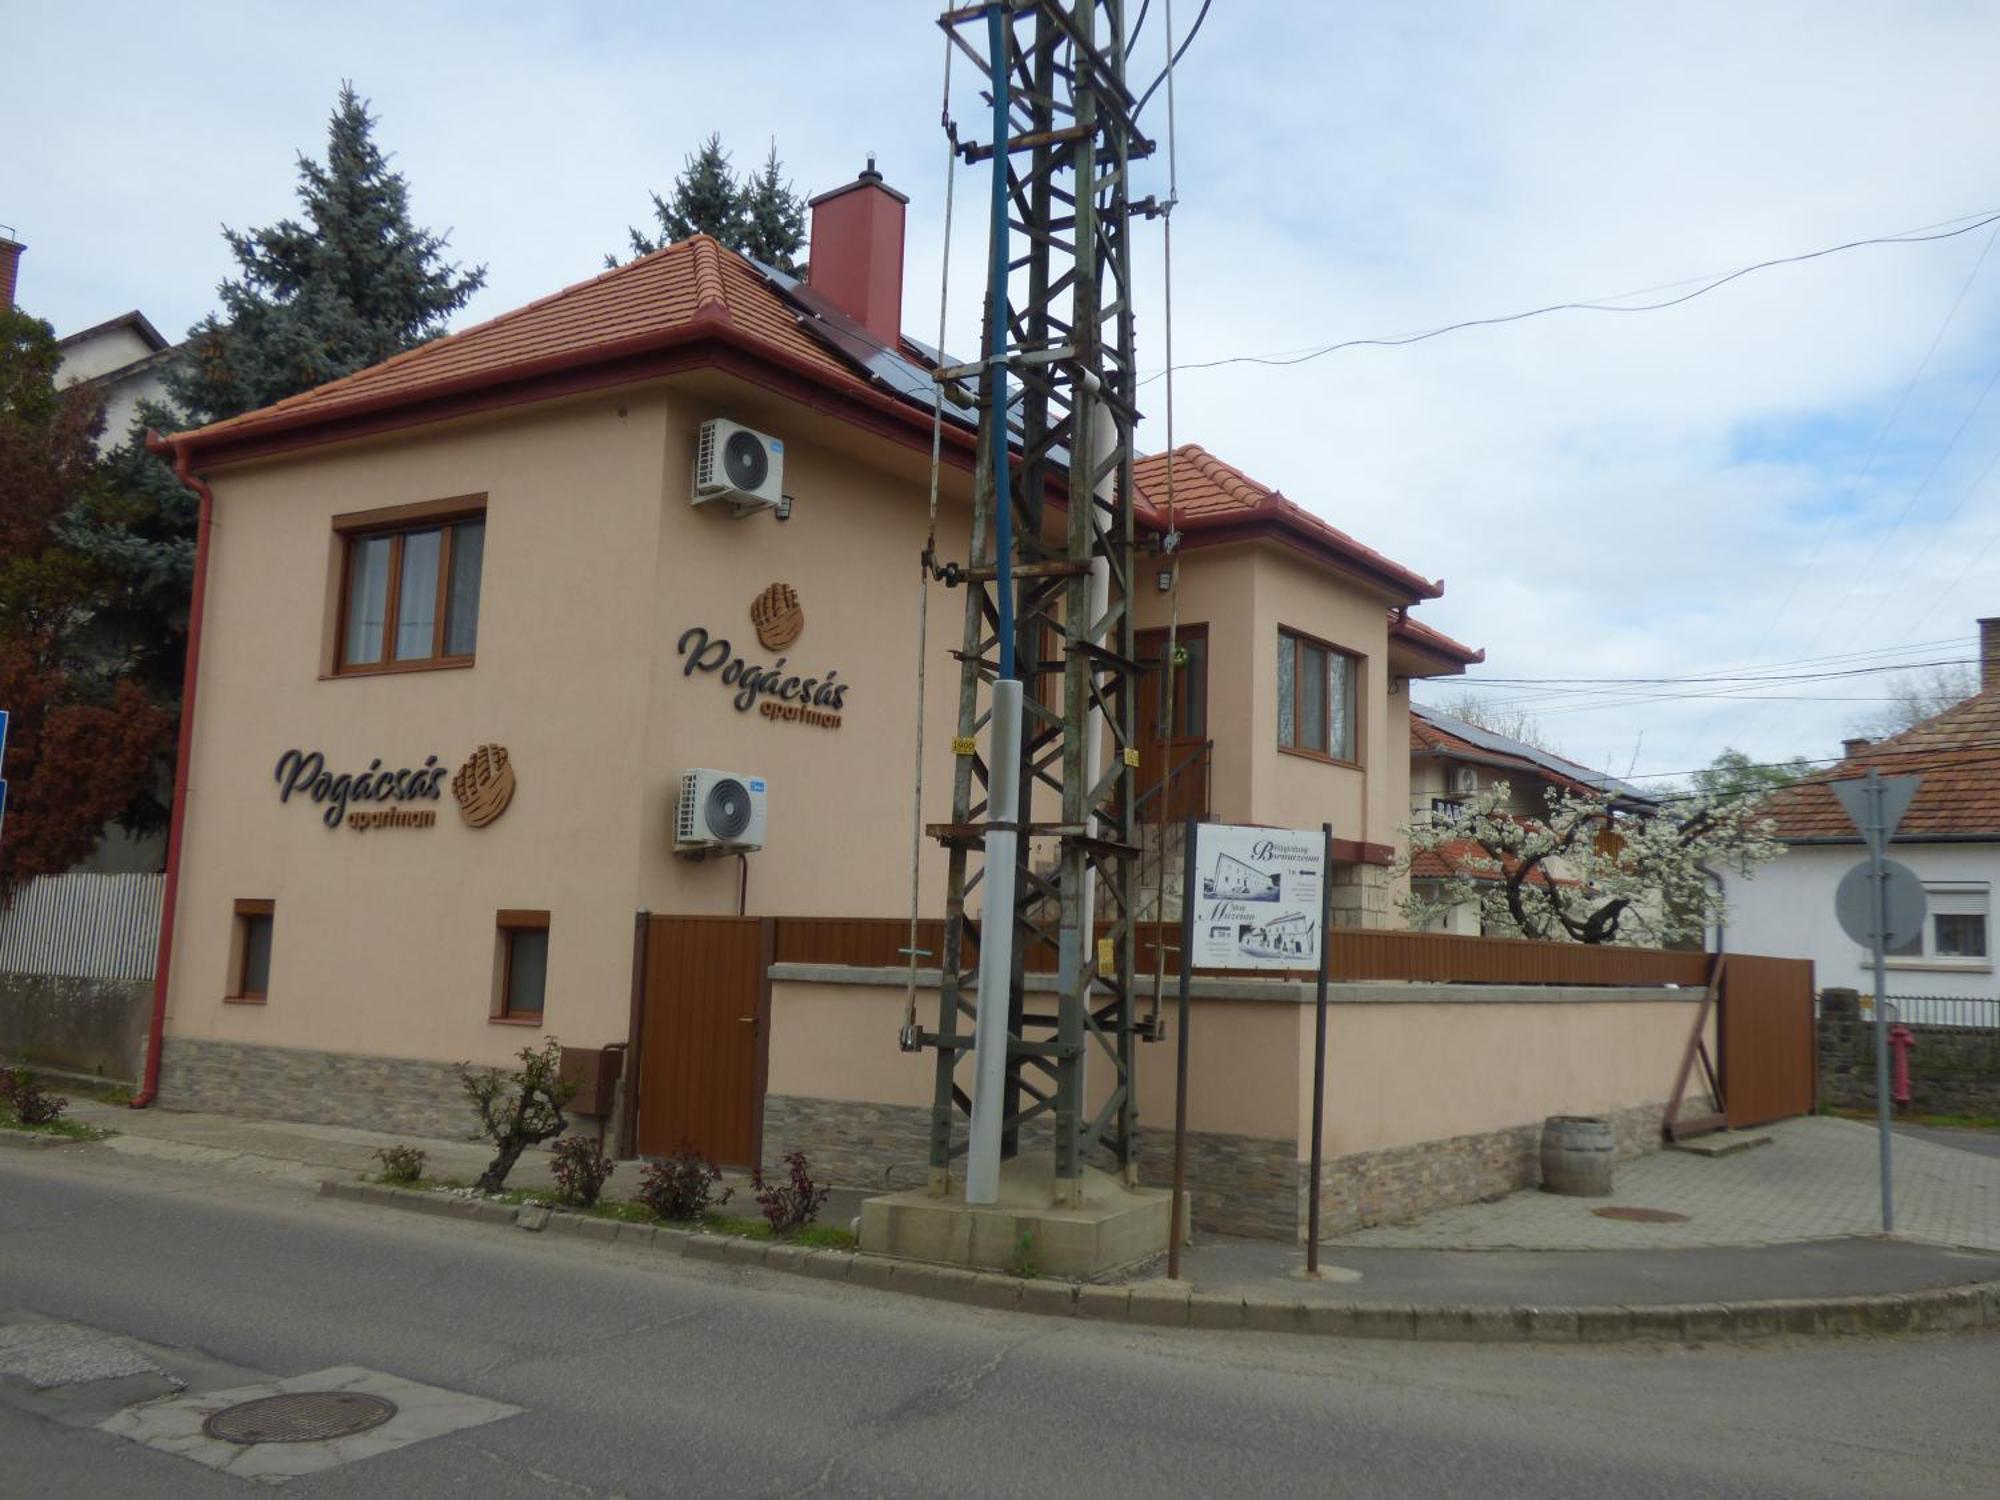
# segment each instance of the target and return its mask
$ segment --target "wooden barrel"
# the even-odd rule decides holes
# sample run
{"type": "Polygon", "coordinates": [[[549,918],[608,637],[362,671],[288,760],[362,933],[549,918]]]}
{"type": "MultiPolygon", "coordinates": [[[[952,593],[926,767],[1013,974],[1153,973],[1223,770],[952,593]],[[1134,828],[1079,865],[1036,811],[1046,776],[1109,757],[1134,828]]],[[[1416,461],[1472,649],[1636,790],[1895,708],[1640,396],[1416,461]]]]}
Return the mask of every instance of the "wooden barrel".
{"type": "Polygon", "coordinates": [[[1612,1194],[1615,1135],[1611,1122],[1605,1117],[1553,1116],[1545,1120],[1540,1147],[1541,1185],[1544,1191],[1573,1196],[1602,1197],[1612,1194]]]}

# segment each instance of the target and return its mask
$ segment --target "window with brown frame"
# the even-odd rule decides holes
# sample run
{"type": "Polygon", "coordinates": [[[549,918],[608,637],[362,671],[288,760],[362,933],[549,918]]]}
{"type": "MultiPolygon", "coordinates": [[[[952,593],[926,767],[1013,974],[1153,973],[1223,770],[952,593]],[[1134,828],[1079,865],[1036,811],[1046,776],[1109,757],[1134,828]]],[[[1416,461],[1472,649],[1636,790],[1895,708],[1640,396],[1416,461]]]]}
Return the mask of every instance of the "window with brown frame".
{"type": "Polygon", "coordinates": [[[539,1025],[544,1015],[550,918],[547,911],[502,910],[498,916],[498,960],[494,1021],[510,1024],[539,1025]]]}
{"type": "Polygon", "coordinates": [[[225,998],[236,1003],[263,1003],[268,996],[275,904],[272,900],[240,900],[234,903],[234,930],[232,936],[229,992],[225,998]]]}
{"type": "Polygon", "coordinates": [[[1360,659],[1349,652],[1282,628],[1278,638],[1278,743],[1281,748],[1358,765],[1358,702],[1360,659]]]}
{"type": "Polygon", "coordinates": [[[428,514],[400,526],[343,528],[344,551],[336,667],[343,674],[471,665],[476,651],[485,526],[483,510],[451,516],[428,514]]]}

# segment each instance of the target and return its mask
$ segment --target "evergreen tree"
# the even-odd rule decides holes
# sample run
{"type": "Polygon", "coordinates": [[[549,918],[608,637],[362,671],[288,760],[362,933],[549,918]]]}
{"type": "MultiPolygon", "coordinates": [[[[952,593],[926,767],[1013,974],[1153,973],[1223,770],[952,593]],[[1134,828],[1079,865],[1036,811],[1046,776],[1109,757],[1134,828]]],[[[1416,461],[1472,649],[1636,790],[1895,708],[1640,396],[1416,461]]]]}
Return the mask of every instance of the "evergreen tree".
{"type": "MultiPolygon", "coordinates": [[[[651,193],[658,233],[652,237],[635,227],[629,230],[630,249],[635,256],[648,254],[700,232],[772,266],[796,274],[798,255],[805,245],[806,203],[785,178],[773,143],[763,170],[739,182],[717,132],[712,134],[697,151],[688,156],[668,198],[651,193]]],[[[607,253],[605,264],[614,269],[620,262],[607,253]]]]}
{"type": "Polygon", "coordinates": [[[767,265],[797,275],[803,270],[797,259],[806,239],[807,203],[781,174],[781,165],[773,141],[763,169],[743,185],[744,241],[736,248],[767,265]]]}
{"type": "Polygon", "coordinates": [[[401,353],[442,332],[445,320],[485,284],[484,266],[465,272],[442,258],[448,239],[412,224],[407,183],[372,139],[375,118],[349,82],[343,84],[330,124],[326,164],[299,155],[297,192],[308,222],[291,219],[249,233],[222,231],[242,271],[217,289],[224,308],[192,329],[189,346],[167,381],[175,403],[197,422],[213,421],[260,407],[401,353]]]}

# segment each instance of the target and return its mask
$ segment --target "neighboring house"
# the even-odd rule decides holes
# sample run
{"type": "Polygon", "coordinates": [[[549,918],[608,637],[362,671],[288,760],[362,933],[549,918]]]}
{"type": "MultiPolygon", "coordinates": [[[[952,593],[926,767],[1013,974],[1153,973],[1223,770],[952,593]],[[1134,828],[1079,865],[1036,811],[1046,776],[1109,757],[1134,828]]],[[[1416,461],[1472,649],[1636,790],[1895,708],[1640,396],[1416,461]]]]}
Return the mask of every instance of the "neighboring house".
{"type": "MultiPolygon", "coordinates": [[[[1531,744],[1490,731],[1434,709],[1413,705],[1410,710],[1410,823],[1454,815],[1468,799],[1499,782],[1509,787],[1505,810],[1525,819],[1547,815],[1550,797],[1570,793],[1607,795],[1614,813],[1642,814],[1658,805],[1654,797],[1631,784],[1531,744]]],[[[1410,881],[1413,894],[1439,900],[1445,880],[1467,872],[1477,879],[1498,878],[1477,871],[1472,861],[1484,858],[1478,845],[1468,840],[1421,853],[1411,865],[1410,881]]],[[[1482,926],[1477,906],[1465,902],[1429,925],[1431,929],[1478,936],[1482,926]]],[[[1557,879],[1588,879],[1588,869],[1564,866],[1555,873],[1557,879]]]]}
{"type": "Polygon", "coordinates": [[[170,343],[139,310],[132,311],[59,339],[58,348],[61,359],[56,380],[59,386],[86,384],[94,388],[104,401],[104,425],[99,440],[99,451],[109,451],[126,441],[141,401],[162,402],[167,398],[164,377],[168,365],[180,346],[170,343]]]}
{"type": "MultiPolygon", "coordinates": [[[[809,282],[774,273],[700,235],[319,389],[167,441],[206,487],[187,777],[175,845],[162,1100],[191,1107],[259,1108],[386,1129],[459,1130],[465,1110],[455,1062],[503,1062],[541,1030],[581,1049],[634,1037],[635,916],[897,917],[910,902],[917,562],[926,541],[933,425],[929,355],[899,334],[903,200],[867,176],[815,202],[809,282]],[[699,860],[676,856],[677,801],[687,768],[724,768],[769,788],[760,853],[699,860]],[[745,515],[694,500],[690,475],[705,422],[726,417],[782,443],[784,508],[745,515]]],[[[1182,568],[1175,700],[1141,735],[1155,772],[1170,752],[1201,769],[1174,783],[1181,813],[1335,831],[1343,918],[1396,926],[1391,869],[1408,799],[1407,684],[1481,659],[1407,614],[1442,590],[1191,445],[1139,463],[1138,523],[1149,539],[1166,532],[1169,462],[1182,568]]],[[[761,1023],[754,992],[742,1001],[762,1062],[713,1085],[755,1112],[897,1058],[895,1035],[852,1032],[837,999],[761,1023]]],[[[929,615],[923,818],[949,817],[963,595],[937,584],[929,615]]],[[[975,436],[969,414],[948,405],[942,439],[939,550],[964,559],[975,436]]],[[[1141,659],[1160,659],[1171,600],[1142,552],[1133,600],[1141,659]]],[[[928,842],[917,862],[922,910],[942,911],[945,857],[928,842]]],[[[639,1079],[641,1129],[660,1107],[649,1072],[639,1079]]]]}
{"type": "Polygon", "coordinates": [[[1892,738],[1874,742],[1849,740],[1843,761],[1771,796],[1766,804],[1786,852],[1748,877],[1728,876],[1727,947],[1812,959],[1819,986],[1852,988],[1872,996],[1874,977],[1868,950],[1844,934],[1835,917],[1834,895],[1842,876],[1866,855],[1861,839],[1829,785],[1877,769],[1883,776],[1916,775],[1922,782],[1896,833],[1890,856],[1913,870],[1925,887],[1928,911],[1919,937],[1887,957],[1886,990],[1894,996],[1993,996],[1992,892],[2000,877],[2000,618],[1980,619],[1980,690],[1976,695],[1892,738]]]}

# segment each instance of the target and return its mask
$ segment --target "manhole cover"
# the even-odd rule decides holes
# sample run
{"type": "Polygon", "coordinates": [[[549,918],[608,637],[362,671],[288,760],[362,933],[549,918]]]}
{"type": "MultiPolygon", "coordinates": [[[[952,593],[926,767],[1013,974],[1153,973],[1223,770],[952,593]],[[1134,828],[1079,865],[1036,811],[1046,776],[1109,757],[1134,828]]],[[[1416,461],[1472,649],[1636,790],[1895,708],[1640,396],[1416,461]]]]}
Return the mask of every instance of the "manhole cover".
{"type": "Polygon", "coordinates": [[[203,1432],[210,1437],[237,1444],[292,1443],[332,1439],[365,1431],[389,1421],[398,1411],[393,1403],[379,1396],[349,1391],[285,1393],[243,1402],[213,1413],[203,1423],[203,1432]]]}
{"type": "Polygon", "coordinates": [[[1591,1210],[1597,1216],[1614,1220],[1649,1223],[1679,1223],[1688,1221],[1689,1215],[1670,1211],[1640,1207],[1608,1206],[1591,1210]]]}

